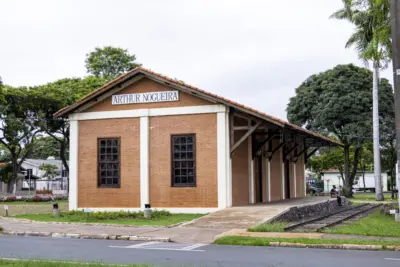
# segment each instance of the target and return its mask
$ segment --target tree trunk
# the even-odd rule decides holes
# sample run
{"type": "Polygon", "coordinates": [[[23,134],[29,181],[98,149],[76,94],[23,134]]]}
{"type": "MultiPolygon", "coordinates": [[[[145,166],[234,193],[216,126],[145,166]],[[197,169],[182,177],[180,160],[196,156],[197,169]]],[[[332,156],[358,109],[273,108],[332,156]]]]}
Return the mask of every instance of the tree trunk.
{"type": "Polygon", "coordinates": [[[12,175],[9,184],[9,193],[11,193],[15,194],[16,192],[16,185],[18,174],[18,165],[17,160],[18,160],[13,154],[11,159],[12,165],[12,175]]]}
{"type": "Polygon", "coordinates": [[[365,178],[365,171],[364,169],[362,174],[363,180],[363,184],[364,192],[366,192],[365,178]]]}
{"type": "Polygon", "coordinates": [[[345,182],[343,190],[343,194],[347,197],[352,197],[353,195],[353,190],[352,192],[355,176],[356,176],[359,159],[359,155],[361,150],[361,147],[356,147],[355,149],[354,156],[354,160],[352,163],[352,169],[350,173],[350,147],[349,145],[345,145],[344,149],[345,163],[345,174],[346,172],[345,182]]]}
{"type": "Polygon", "coordinates": [[[374,175],[375,183],[376,201],[383,201],[384,199],[382,191],[381,171],[380,158],[380,154],[379,131],[379,118],[378,99],[379,101],[378,94],[378,84],[379,70],[379,66],[378,62],[374,62],[373,67],[373,94],[372,92],[373,100],[373,143],[374,165],[374,175]]]}
{"type": "Polygon", "coordinates": [[[391,185],[391,199],[393,200],[395,197],[395,191],[394,193],[395,187],[394,185],[395,181],[395,171],[393,168],[391,171],[391,177],[390,175],[391,183],[390,181],[391,185]]]}
{"type": "Polygon", "coordinates": [[[344,148],[344,160],[345,178],[345,182],[343,188],[343,192],[346,197],[351,197],[352,195],[352,191],[351,193],[352,186],[350,182],[350,158],[350,146],[346,144],[344,148]]]}
{"type": "Polygon", "coordinates": [[[69,169],[68,162],[66,156],[66,149],[67,143],[66,145],[65,140],[62,141],[64,142],[60,142],[60,158],[62,161],[64,168],[67,172],[68,173],[69,173],[69,169]]]}

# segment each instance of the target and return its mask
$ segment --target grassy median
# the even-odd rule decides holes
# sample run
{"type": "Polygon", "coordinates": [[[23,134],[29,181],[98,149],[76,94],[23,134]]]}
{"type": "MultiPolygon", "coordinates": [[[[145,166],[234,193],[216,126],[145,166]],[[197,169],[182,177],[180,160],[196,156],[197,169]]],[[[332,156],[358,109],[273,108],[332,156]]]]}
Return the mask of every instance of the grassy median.
{"type": "Polygon", "coordinates": [[[89,263],[69,262],[53,261],[19,260],[4,260],[0,259],[0,266],[5,267],[120,267],[152,267],[153,265],[142,264],[124,265],[113,264],[93,263],[89,263]]]}
{"type": "Polygon", "coordinates": [[[272,242],[283,242],[305,244],[340,244],[369,245],[395,246],[400,246],[400,241],[391,241],[369,240],[355,240],[333,239],[322,239],[300,238],[275,238],[253,237],[231,236],[225,236],[227,237],[222,237],[216,240],[214,244],[225,245],[229,245],[252,246],[268,246],[272,242]]]}
{"type": "Polygon", "coordinates": [[[204,215],[205,214],[174,214],[164,211],[154,211],[151,219],[144,218],[143,212],[98,212],[86,213],[82,211],[70,211],[68,212],[62,212],[60,217],[54,217],[52,213],[32,214],[17,215],[15,218],[22,218],[35,221],[48,222],[59,222],[82,223],[91,223],[114,224],[123,225],[146,226],[167,226],[196,219],[204,215]]]}
{"type": "Polygon", "coordinates": [[[272,223],[263,223],[248,229],[249,232],[284,232],[285,226],[286,228],[289,224],[290,223],[282,222],[276,222],[272,223]]]}
{"type": "Polygon", "coordinates": [[[332,228],[327,228],[322,231],[326,233],[337,234],[347,234],[356,235],[371,236],[394,237],[400,237],[400,223],[396,222],[393,215],[381,215],[379,210],[374,213],[369,215],[368,217],[362,218],[359,221],[342,225],[337,226],[332,228]]]}

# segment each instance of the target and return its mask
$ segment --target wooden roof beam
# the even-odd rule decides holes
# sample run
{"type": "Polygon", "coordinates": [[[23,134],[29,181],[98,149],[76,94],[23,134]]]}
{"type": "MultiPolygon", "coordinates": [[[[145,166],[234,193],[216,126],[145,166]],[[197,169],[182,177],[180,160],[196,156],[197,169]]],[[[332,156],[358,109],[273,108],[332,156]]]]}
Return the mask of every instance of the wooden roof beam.
{"type": "Polygon", "coordinates": [[[238,148],[240,144],[250,136],[261,124],[260,120],[259,122],[256,122],[256,124],[250,127],[250,128],[235,144],[231,147],[230,152],[231,153],[232,153],[238,148]]]}
{"type": "Polygon", "coordinates": [[[264,145],[271,140],[276,136],[276,133],[280,130],[276,130],[274,131],[268,132],[268,134],[266,138],[256,147],[255,148],[253,152],[253,158],[255,157],[259,150],[261,150],[264,145]]]}

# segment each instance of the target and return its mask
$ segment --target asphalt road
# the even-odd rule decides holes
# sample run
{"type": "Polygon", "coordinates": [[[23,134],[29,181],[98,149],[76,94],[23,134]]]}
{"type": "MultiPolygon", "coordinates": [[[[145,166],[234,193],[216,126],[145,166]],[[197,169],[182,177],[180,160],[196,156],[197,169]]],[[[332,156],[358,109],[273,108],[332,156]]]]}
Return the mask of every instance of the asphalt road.
{"type": "Polygon", "coordinates": [[[127,263],[151,263],[157,266],[225,266],[234,267],[238,266],[287,267],[335,267],[339,266],[388,267],[400,267],[400,252],[376,251],[351,251],[337,250],[278,248],[258,247],[226,246],[195,244],[191,245],[185,244],[119,241],[105,240],[86,240],[57,238],[5,236],[0,236],[0,258],[7,258],[41,259],[101,262],[126,264],[127,263]]]}

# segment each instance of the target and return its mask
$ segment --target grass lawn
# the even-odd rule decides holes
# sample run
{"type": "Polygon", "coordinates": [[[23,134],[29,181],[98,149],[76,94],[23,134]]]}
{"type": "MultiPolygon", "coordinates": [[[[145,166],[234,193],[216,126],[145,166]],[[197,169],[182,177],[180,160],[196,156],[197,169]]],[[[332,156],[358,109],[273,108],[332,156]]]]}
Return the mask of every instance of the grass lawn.
{"type": "MultiPolygon", "coordinates": [[[[355,202],[376,202],[376,197],[375,193],[368,193],[358,192],[354,194],[353,193],[353,198],[349,199],[350,201],[355,202]]],[[[384,202],[392,202],[397,200],[391,200],[391,193],[385,193],[384,196],[384,202]]]]}
{"type": "MultiPolygon", "coordinates": [[[[5,205],[7,205],[9,209],[9,216],[22,215],[22,214],[45,213],[51,213],[53,208],[52,206],[52,202],[3,202],[1,203],[0,204],[0,216],[5,216],[5,211],[3,207],[5,205]]],[[[66,201],[59,201],[59,207],[61,211],[67,211],[68,209],[68,202],[66,201]]]]}
{"type": "Polygon", "coordinates": [[[90,263],[68,262],[46,261],[21,260],[4,260],[0,259],[0,266],[5,267],[116,267],[120,266],[129,267],[150,267],[154,265],[141,264],[125,265],[110,264],[94,263],[90,263]]]}
{"type": "Polygon", "coordinates": [[[368,245],[379,245],[388,246],[392,245],[396,246],[400,245],[400,241],[391,241],[369,240],[352,240],[330,239],[319,239],[297,238],[275,238],[253,237],[231,236],[228,236],[217,239],[214,244],[225,245],[230,245],[253,246],[268,246],[270,242],[285,242],[307,244],[345,244],[368,245]]]}
{"type": "Polygon", "coordinates": [[[364,218],[363,218],[357,222],[355,222],[348,224],[331,228],[327,228],[323,231],[326,233],[341,234],[348,234],[369,236],[373,236],[400,237],[400,223],[396,222],[392,215],[381,215],[379,211],[378,211],[364,218]]]}
{"type": "Polygon", "coordinates": [[[288,226],[288,223],[282,222],[278,222],[274,223],[266,223],[258,225],[248,229],[249,232],[284,232],[284,228],[288,226]]]}
{"type": "Polygon", "coordinates": [[[178,223],[192,220],[200,217],[205,214],[172,214],[168,216],[161,216],[158,218],[147,219],[143,218],[127,218],[105,219],[100,219],[89,216],[88,217],[84,214],[61,214],[61,217],[57,218],[50,213],[45,213],[41,214],[27,214],[14,216],[17,218],[23,218],[36,221],[51,222],[65,222],[88,223],[118,224],[123,225],[146,226],[165,226],[172,225],[178,223]]]}

